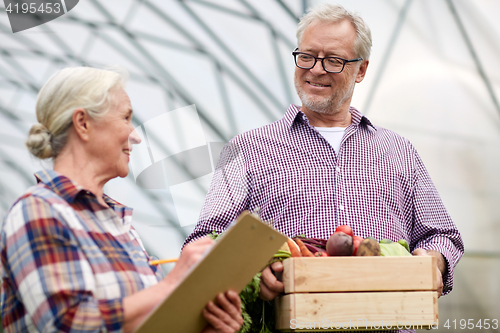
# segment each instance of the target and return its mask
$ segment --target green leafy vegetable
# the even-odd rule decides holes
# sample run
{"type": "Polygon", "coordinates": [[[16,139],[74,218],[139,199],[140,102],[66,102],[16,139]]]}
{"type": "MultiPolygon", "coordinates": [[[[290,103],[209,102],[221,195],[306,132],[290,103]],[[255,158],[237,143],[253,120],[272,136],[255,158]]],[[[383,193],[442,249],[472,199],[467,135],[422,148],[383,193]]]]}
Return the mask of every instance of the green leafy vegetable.
{"type": "Polygon", "coordinates": [[[207,235],[209,237],[216,241],[217,241],[218,238],[222,236],[224,232],[221,232],[219,235],[216,231],[212,231],[211,233],[207,235]]]}
{"type": "Polygon", "coordinates": [[[406,246],[403,244],[399,242],[394,242],[384,239],[379,242],[379,243],[381,251],[381,256],[411,256],[408,245],[405,240],[401,240],[406,243],[406,246]]]}
{"type": "Polygon", "coordinates": [[[408,242],[404,239],[401,239],[397,242],[400,244],[409,252],[410,252],[410,250],[408,242]]]}
{"type": "Polygon", "coordinates": [[[255,307],[255,303],[259,300],[258,294],[259,296],[260,287],[261,273],[257,273],[246,287],[241,291],[240,296],[242,303],[242,315],[244,322],[239,332],[244,333],[248,333],[252,332],[252,328],[253,324],[252,316],[248,313],[249,309],[252,314],[255,307]]]}
{"type": "Polygon", "coordinates": [[[243,290],[240,294],[240,297],[242,301],[242,315],[244,322],[238,333],[281,333],[275,329],[275,314],[274,303],[273,301],[267,302],[258,297],[260,289],[260,283],[261,273],[257,273],[252,280],[243,290]]]}

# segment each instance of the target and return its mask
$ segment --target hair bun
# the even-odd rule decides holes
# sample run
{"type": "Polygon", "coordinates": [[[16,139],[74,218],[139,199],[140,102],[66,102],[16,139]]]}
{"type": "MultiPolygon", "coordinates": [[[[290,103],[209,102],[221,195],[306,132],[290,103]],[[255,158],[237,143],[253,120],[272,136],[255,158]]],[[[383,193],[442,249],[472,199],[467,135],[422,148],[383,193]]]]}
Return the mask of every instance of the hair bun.
{"type": "Polygon", "coordinates": [[[26,145],[31,154],[38,158],[43,159],[52,158],[53,152],[51,145],[51,135],[49,131],[43,124],[37,123],[31,127],[28,138],[26,142],[26,145]]]}

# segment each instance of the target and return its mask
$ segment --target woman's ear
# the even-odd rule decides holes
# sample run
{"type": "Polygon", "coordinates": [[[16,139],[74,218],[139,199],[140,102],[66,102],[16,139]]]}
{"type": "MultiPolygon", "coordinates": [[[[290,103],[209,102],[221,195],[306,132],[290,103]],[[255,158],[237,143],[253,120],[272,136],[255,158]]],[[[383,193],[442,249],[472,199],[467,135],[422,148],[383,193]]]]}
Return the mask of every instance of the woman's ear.
{"type": "Polygon", "coordinates": [[[79,108],[74,110],[72,118],[73,124],[74,129],[79,138],[84,141],[88,141],[89,135],[90,118],[86,110],[82,108],[79,108]]]}

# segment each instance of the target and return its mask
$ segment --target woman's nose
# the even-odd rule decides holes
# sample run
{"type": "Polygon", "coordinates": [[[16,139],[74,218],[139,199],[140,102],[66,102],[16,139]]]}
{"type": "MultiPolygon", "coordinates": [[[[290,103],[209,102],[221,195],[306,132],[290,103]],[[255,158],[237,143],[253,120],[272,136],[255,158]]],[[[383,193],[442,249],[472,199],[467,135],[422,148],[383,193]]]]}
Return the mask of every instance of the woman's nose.
{"type": "Polygon", "coordinates": [[[129,135],[129,142],[132,144],[138,144],[142,141],[140,136],[136,129],[133,129],[129,135]]]}

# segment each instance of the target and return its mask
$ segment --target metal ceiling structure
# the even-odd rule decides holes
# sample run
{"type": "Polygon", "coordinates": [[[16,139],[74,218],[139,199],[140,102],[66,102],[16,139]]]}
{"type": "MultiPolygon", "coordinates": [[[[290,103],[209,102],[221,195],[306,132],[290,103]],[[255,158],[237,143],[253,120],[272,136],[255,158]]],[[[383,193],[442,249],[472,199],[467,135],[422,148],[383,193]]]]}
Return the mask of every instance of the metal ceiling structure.
{"type": "MultiPolygon", "coordinates": [[[[238,87],[238,94],[243,94],[257,112],[262,124],[276,120],[292,98],[293,89],[282,60],[295,45],[289,32],[274,24],[266,17],[250,1],[237,1],[229,5],[223,2],[199,1],[131,1],[109,2],[92,0],[79,3],[76,8],[56,20],[32,29],[14,34],[10,30],[3,7],[0,11],[3,19],[0,23],[0,116],[7,128],[1,133],[0,154],[2,169],[0,200],[2,217],[22,190],[34,184],[33,172],[49,164],[36,161],[25,152],[24,141],[31,125],[36,121],[33,110],[37,92],[41,86],[56,70],[69,66],[87,65],[101,67],[118,64],[130,71],[129,87],[139,85],[146,91],[152,86],[161,97],[162,107],[154,107],[153,112],[148,112],[151,102],[147,96],[142,95],[141,105],[136,106],[137,99],[131,98],[135,109],[134,122],[137,127],[157,115],[183,105],[195,104],[206,135],[211,141],[225,142],[245,129],[237,117],[238,112],[230,98],[227,86],[238,87]],[[246,21],[265,30],[268,38],[267,46],[272,48],[269,65],[278,69],[273,82],[264,82],[268,79],[255,73],[252,67],[259,65],[246,62],[213,25],[213,14],[207,18],[204,14],[206,10],[228,17],[246,21]],[[198,93],[182,80],[186,75],[177,71],[179,64],[159,55],[163,52],[187,60],[191,69],[188,74],[188,80],[203,81],[197,76],[210,77],[202,79],[214,84],[219,108],[210,104],[209,97],[198,93]],[[269,85],[281,85],[281,95],[269,85]],[[144,25],[145,21],[155,24],[154,28],[144,25]],[[220,123],[221,112],[227,121],[220,123]]],[[[134,194],[133,201],[142,203],[146,206],[134,204],[136,220],[143,221],[149,226],[168,227],[178,240],[186,238],[188,230],[180,226],[168,191],[154,191],[135,185],[133,176],[126,179],[134,194]]],[[[281,18],[289,21],[292,28],[307,5],[305,1],[293,8],[282,1],[275,1],[275,7],[281,11],[281,18]]],[[[160,139],[149,135],[148,140],[155,140],[161,145],[160,139]]],[[[204,195],[206,188],[198,185],[200,194],[204,195]]]]}

